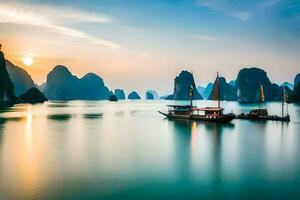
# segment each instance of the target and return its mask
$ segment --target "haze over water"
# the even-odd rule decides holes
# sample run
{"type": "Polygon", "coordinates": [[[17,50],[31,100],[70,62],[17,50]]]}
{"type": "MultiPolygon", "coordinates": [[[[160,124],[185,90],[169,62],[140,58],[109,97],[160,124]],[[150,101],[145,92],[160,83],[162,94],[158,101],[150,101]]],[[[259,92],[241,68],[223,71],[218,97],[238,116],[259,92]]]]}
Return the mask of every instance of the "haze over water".
{"type": "MultiPolygon", "coordinates": [[[[17,105],[0,113],[0,199],[162,199],[211,199],[215,198],[260,199],[298,199],[300,196],[298,191],[300,183],[300,105],[289,105],[291,123],[271,122],[256,122],[237,120],[228,125],[181,121],[171,121],[158,114],[157,110],[165,110],[167,104],[183,103],[187,102],[153,101],[121,101],[114,103],[106,101],[82,101],[50,102],[44,104],[28,105],[17,105]]],[[[235,102],[223,102],[227,112],[232,110],[237,113],[248,111],[256,105],[242,105],[235,102]]],[[[267,103],[270,114],[280,114],[280,103],[267,103]]],[[[197,106],[216,105],[213,101],[196,101],[197,106]]]]}

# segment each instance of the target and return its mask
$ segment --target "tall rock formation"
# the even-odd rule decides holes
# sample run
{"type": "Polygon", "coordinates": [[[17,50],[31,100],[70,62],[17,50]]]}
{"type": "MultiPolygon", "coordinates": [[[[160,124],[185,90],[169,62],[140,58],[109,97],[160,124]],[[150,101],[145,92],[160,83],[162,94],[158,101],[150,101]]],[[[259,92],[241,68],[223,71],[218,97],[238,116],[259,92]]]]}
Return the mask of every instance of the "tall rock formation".
{"type": "Polygon", "coordinates": [[[93,73],[89,73],[84,76],[84,77],[80,79],[80,86],[78,86],[82,89],[81,92],[77,95],[79,95],[80,99],[89,100],[105,100],[109,98],[110,97],[110,93],[108,88],[106,87],[102,78],[93,73]]]}
{"type": "Polygon", "coordinates": [[[276,101],[281,100],[281,93],[279,89],[278,91],[278,85],[274,84],[273,85],[267,76],[267,74],[264,70],[257,68],[245,68],[241,70],[240,70],[238,74],[238,76],[236,80],[236,85],[238,96],[238,100],[241,102],[253,102],[253,103],[257,101],[257,94],[261,85],[263,86],[265,95],[265,100],[268,101],[276,101]]]}
{"type": "Polygon", "coordinates": [[[10,78],[9,74],[6,68],[5,58],[3,53],[1,50],[1,43],[0,45],[0,101],[14,102],[16,98],[14,92],[14,87],[13,83],[10,78]]]}
{"type": "Polygon", "coordinates": [[[212,91],[208,99],[211,100],[218,100],[218,97],[222,102],[223,100],[230,101],[236,101],[237,99],[237,92],[236,88],[231,85],[228,83],[227,83],[225,78],[223,77],[219,77],[219,85],[218,87],[218,83],[217,79],[215,80],[212,91]]]}
{"type": "Polygon", "coordinates": [[[297,74],[294,80],[294,86],[292,98],[294,102],[300,102],[300,73],[298,74],[297,74]]]}
{"type": "Polygon", "coordinates": [[[199,93],[195,85],[193,74],[187,71],[183,71],[175,78],[174,83],[174,89],[173,94],[168,97],[167,99],[174,100],[188,100],[190,99],[189,92],[192,85],[193,87],[193,99],[203,99],[201,95],[199,93]]]}
{"type": "Polygon", "coordinates": [[[16,96],[18,96],[24,93],[35,86],[35,85],[30,75],[23,69],[11,63],[10,61],[6,60],[6,68],[12,81],[14,85],[14,91],[16,96]]]}
{"type": "Polygon", "coordinates": [[[141,99],[141,98],[137,92],[135,91],[132,92],[128,95],[128,99],[134,100],[141,99]]]}
{"type": "Polygon", "coordinates": [[[75,76],[64,66],[58,65],[48,74],[45,88],[44,92],[47,98],[53,100],[74,100],[78,99],[85,100],[107,100],[111,94],[101,78],[95,74],[91,73],[86,74],[85,76],[80,79],[75,76]]]}
{"type": "Polygon", "coordinates": [[[115,94],[119,100],[123,100],[127,97],[125,97],[125,92],[121,89],[115,89],[114,95],[115,94]]]}
{"type": "Polygon", "coordinates": [[[59,65],[55,67],[54,67],[52,71],[48,73],[47,78],[46,87],[44,93],[48,99],[55,100],[69,100],[76,99],[78,96],[79,84],[79,79],[73,75],[66,67],[59,65]]]}

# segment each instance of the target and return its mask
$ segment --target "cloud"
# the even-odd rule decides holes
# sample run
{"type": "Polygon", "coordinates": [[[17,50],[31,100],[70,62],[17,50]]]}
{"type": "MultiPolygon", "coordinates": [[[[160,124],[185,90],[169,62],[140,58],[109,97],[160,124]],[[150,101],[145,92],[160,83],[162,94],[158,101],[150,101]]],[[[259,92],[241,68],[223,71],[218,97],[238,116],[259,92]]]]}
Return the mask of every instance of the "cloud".
{"type": "Polygon", "coordinates": [[[238,19],[242,21],[248,21],[252,19],[262,13],[266,11],[264,10],[270,9],[281,4],[288,3],[291,1],[285,0],[286,1],[280,0],[254,0],[248,1],[234,0],[197,0],[197,5],[199,6],[208,8],[212,10],[212,11],[216,11],[234,18],[238,19]]]}
{"type": "Polygon", "coordinates": [[[196,34],[191,34],[193,35],[189,35],[188,37],[204,41],[217,41],[218,39],[214,37],[206,35],[196,34]]]}
{"type": "Polygon", "coordinates": [[[236,1],[228,0],[197,0],[198,6],[205,7],[206,7],[212,10],[221,12],[227,15],[238,19],[242,21],[247,21],[252,19],[252,16],[250,11],[249,10],[249,5],[245,3],[242,2],[244,1],[240,1],[237,3],[236,1]]]}
{"type": "Polygon", "coordinates": [[[262,1],[260,5],[261,8],[263,9],[267,9],[272,7],[280,3],[282,1],[280,0],[264,0],[266,1],[262,1]]]}
{"type": "Polygon", "coordinates": [[[53,6],[29,5],[18,3],[0,3],[0,23],[8,23],[22,25],[26,25],[35,26],[39,27],[44,28],[50,32],[66,36],[78,38],[91,40],[92,43],[101,45],[107,47],[111,49],[117,49],[122,47],[120,45],[110,41],[95,37],[91,35],[87,32],[68,27],[67,24],[73,23],[84,22],[90,23],[105,24],[113,22],[110,17],[96,13],[82,11],[77,9],[72,9],[64,7],[53,6]]]}

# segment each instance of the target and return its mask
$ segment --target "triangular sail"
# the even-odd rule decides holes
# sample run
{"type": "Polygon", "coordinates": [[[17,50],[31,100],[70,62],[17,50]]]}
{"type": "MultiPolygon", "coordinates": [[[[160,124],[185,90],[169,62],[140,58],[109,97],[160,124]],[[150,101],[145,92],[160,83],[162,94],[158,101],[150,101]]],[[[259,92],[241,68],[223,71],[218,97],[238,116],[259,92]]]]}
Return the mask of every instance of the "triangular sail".
{"type": "Polygon", "coordinates": [[[211,99],[213,100],[217,100],[218,102],[218,107],[220,107],[220,90],[219,79],[219,75],[217,72],[217,77],[214,83],[211,95],[211,99]]]}

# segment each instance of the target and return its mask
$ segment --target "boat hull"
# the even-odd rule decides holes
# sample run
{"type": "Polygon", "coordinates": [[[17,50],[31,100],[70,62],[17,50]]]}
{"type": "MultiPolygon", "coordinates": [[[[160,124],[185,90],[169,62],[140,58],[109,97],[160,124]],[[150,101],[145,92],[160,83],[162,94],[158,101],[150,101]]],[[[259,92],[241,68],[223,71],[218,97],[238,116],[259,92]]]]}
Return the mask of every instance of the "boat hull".
{"type": "Polygon", "coordinates": [[[235,118],[245,120],[262,121],[279,121],[288,122],[290,121],[290,117],[289,116],[281,117],[276,115],[268,116],[262,116],[252,115],[246,114],[248,115],[239,115],[235,118]]]}
{"type": "Polygon", "coordinates": [[[219,116],[213,118],[205,117],[207,116],[193,115],[177,115],[166,113],[159,111],[158,112],[163,115],[169,119],[182,119],[196,121],[202,121],[213,122],[224,123],[228,123],[235,119],[235,115],[233,114],[227,114],[219,116]]]}

